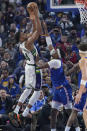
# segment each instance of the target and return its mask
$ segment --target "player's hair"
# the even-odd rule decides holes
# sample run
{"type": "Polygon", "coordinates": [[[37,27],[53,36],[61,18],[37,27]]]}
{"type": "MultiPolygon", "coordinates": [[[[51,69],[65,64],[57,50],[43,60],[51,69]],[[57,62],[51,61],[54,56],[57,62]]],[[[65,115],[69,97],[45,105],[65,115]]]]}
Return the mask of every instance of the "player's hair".
{"type": "Polygon", "coordinates": [[[87,51],[87,43],[85,42],[81,42],[79,46],[79,50],[83,51],[87,51]]]}

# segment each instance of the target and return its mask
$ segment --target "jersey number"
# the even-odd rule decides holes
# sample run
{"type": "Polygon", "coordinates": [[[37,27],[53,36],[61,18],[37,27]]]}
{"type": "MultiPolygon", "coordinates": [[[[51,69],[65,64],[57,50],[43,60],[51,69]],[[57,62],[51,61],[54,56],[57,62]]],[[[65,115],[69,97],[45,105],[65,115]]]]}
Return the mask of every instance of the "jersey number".
{"type": "Polygon", "coordinates": [[[30,62],[30,59],[27,54],[28,53],[23,54],[25,55],[26,60],[29,60],[30,62]]]}

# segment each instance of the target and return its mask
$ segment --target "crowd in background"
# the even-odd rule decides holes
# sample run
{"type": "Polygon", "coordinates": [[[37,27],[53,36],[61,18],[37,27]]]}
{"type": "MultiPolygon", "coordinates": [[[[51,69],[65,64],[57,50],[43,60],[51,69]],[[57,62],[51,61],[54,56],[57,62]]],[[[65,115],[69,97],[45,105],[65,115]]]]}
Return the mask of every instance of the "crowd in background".
{"type": "MultiPolygon", "coordinates": [[[[19,48],[20,43],[18,43],[16,34],[19,31],[30,33],[32,32],[32,22],[29,18],[29,14],[27,13],[26,6],[29,2],[37,2],[39,9],[39,15],[41,20],[42,28],[42,33],[39,38],[35,43],[37,49],[39,53],[39,56],[45,61],[49,61],[50,59],[50,54],[46,43],[44,31],[45,30],[43,25],[44,21],[46,23],[49,34],[52,40],[53,45],[55,49],[60,48],[61,58],[65,66],[66,70],[68,70],[73,67],[73,65],[77,63],[80,59],[79,55],[78,46],[82,40],[84,44],[87,40],[87,24],[84,25],[80,24],[80,19],[79,12],[72,11],[66,12],[49,12],[47,11],[47,7],[46,0],[0,0],[0,53],[0,90],[1,88],[0,96],[0,124],[1,126],[9,122],[8,119],[7,114],[12,111],[17,102],[18,99],[20,95],[25,88],[24,74],[24,70],[25,64],[26,64],[25,59],[20,49],[19,48]],[[5,100],[3,103],[3,99],[5,100]],[[1,119],[4,118],[3,120],[1,119]]],[[[31,110],[29,117],[26,123],[26,131],[30,129],[30,127],[32,131],[39,131],[40,129],[44,130],[44,125],[50,125],[50,115],[51,109],[50,102],[52,99],[53,91],[51,82],[49,69],[43,69],[42,72],[43,72],[42,83],[42,88],[43,92],[41,92],[41,96],[40,100],[37,101],[31,110]]],[[[78,88],[78,71],[76,70],[68,76],[66,76],[72,86],[73,92],[73,100],[78,88]]],[[[62,130],[60,131],[64,130],[64,128],[68,118],[68,115],[62,106],[58,120],[57,129],[62,130]]],[[[80,126],[84,131],[84,125],[82,117],[82,113],[81,111],[78,115],[80,126]]],[[[26,101],[21,110],[22,111],[25,107],[27,100],[26,101]]],[[[72,130],[74,131],[74,130],[73,126],[71,130],[72,130]]],[[[20,129],[21,131],[21,126],[20,129]]]]}

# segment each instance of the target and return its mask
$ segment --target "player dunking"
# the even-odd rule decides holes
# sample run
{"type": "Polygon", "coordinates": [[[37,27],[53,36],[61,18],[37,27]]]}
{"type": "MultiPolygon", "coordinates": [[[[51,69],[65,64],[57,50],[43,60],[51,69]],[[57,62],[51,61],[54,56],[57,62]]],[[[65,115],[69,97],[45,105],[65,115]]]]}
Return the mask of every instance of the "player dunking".
{"type": "MultiPolygon", "coordinates": [[[[41,32],[41,25],[40,20],[38,14],[38,8],[36,3],[32,2],[27,6],[27,7],[30,14],[30,18],[33,19],[33,33],[30,35],[25,34],[27,33],[20,32],[20,43],[21,41],[20,47],[26,59],[25,74],[25,84],[26,88],[20,97],[17,105],[13,112],[9,114],[10,119],[13,123],[13,124],[17,126],[18,123],[16,122],[19,111],[21,106],[24,102],[26,99],[30,94],[32,90],[33,87],[35,89],[36,83],[36,75],[35,70],[36,68],[35,63],[36,59],[38,56],[37,50],[36,49],[34,45],[35,40],[37,40],[41,32]],[[16,120],[13,118],[16,117],[16,120]]],[[[29,98],[29,102],[27,106],[22,114],[22,117],[26,117],[28,115],[29,111],[29,110],[35,102],[36,102],[40,95],[40,91],[38,89],[36,90],[34,90],[34,92],[30,99],[29,98]]]]}
{"type": "MultiPolygon", "coordinates": [[[[77,94],[75,102],[78,104],[79,103],[80,103],[81,98],[83,94],[83,93],[87,91],[87,43],[81,43],[79,47],[79,54],[81,58],[79,62],[79,66],[81,70],[82,76],[80,88],[78,94],[77,94]]],[[[87,105],[85,105],[83,115],[84,120],[86,128],[85,130],[87,131],[87,105]]]]}

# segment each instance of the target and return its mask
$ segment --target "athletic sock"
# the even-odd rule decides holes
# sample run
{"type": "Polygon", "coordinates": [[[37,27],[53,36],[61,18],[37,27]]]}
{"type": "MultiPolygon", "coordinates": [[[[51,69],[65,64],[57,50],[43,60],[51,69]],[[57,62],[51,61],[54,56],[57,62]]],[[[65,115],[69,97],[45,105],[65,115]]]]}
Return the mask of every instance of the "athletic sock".
{"type": "Polygon", "coordinates": [[[65,129],[65,131],[70,131],[70,129],[71,127],[66,126],[65,129]]]}
{"type": "Polygon", "coordinates": [[[14,108],[14,113],[18,114],[19,112],[20,106],[17,105],[15,109],[14,108]]]}
{"type": "Polygon", "coordinates": [[[27,116],[29,112],[29,108],[27,106],[22,114],[23,117],[26,117],[27,116]]]}
{"type": "Polygon", "coordinates": [[[75,129],[76,131],[80,131],[80,127],[76,127],[75,129]]]}
{"type": "Polygon", "coordinates": [[[56,129],[51,129],[51,131],[56,131],[56,129]]]}

